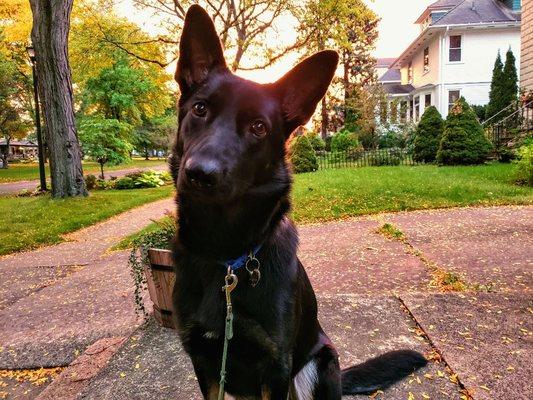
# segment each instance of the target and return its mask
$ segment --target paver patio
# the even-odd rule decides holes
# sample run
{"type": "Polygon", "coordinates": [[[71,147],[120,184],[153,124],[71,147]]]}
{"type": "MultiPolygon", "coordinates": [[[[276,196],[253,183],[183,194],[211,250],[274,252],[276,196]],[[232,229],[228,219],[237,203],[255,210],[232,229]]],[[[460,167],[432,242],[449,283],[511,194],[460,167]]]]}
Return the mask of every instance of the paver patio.
{"type": "Polygon", "coordinates": [[[473,394],[474,398],[486,400],[499,399],[528,400],[533,399],[533,370],[531,366],[531,357],[533,353],[532,335],[533,331],[533,321],[531,317],[533,310],[533,299],[529,294],[505,293],[476,293],[472,294],[409,294],[402,298],[421,326],[429,335],[446,360],[473,394]]]}
{"type": "MultiPolygon", "coordinates": [[[[532,394],[528,385],[532,377],[528,362],[531,358],[531,264],[533,244],[533,207],[487,207],[392,214],[300,227],[300,255],[317,293],[322,323],[338,347],[342,365],[347,366],[392,349],[411,348],[425,353],[440,362],[431,361],[427,368],[377,396],[384,399],[461,399],[461,384],[472,390],[473,399],[530,399],[532,394]],[[439,267],[452,269],[463,274],[470,283],[492,283],[493,292],[440,293],[429,285],[431,276],[426,266],[407,244],[387,238],[375,231],[385,221],[392,222],[406,234],[408,242],[439,267]]],[[[194,375],[173,331],[156,326],[152,320],[142,326],[133,311],[131,278],[125,264],[126,252],[106,254],[106,248],[142,224],[133,213],[112,224],[104,241],[98,231],[91,231],[77,244],[82,247],[92,242],[98,249],[96,257],[85,257],[82,250],[77,257],[69,251],[57,252],[60,262],[48,259],[52,272],[40,273],[28,285],[15,281],[19,270],[23,278],[32,265],[31,260],[46,260],[44,248],[33,254],[22,254],[0,260],[0,272],[16,278],[0,283],[0,294],[9,298],[0,312],[0,368],[18,368],[76,363],[64,371],[41,395],[42,399],[64,398],[105,399],[188,399],[199,398],[194,375]],[[118,342],[129,336],[121,347],[117,344],[107,347],[98,340],[114,336],[118,342]],[[35,290],[29,288],[42,280],[48,280],[48,286],[35,290]],[[94,342],[97,350],[90,348],[83,358],[75,358],[94,342]],[[88,264],[66,270],[64,259],[70,265],[88,264]]],[[[35,398],[43,387],[33,388],[30,398],[35,398]]],[[[170,200],[159,211],[172,204],[170,200]]]]}
{"type": "Polygon", "coordinates": [[[443,210],[422,211],[387,215],[383,219],[390,221],[399,227],[406,235],[410,243],[439,265],[464,275],[470,283],[476,283],[491,287],[498,291],[531,291],[533,287],[533,207],[508,207],[478,208],[474,207],[443,210]]]}

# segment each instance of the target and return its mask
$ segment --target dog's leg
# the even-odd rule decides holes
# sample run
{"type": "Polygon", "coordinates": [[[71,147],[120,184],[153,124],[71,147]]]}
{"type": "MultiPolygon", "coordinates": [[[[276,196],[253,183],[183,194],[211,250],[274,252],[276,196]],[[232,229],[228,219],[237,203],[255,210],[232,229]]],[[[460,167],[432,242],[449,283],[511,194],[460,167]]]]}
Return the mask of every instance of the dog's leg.
{"type": "Polygon", "coordinates": [[[207,379],[206,375],[206,371],[202,367],[202,362],[206,362],[201,359],[191,358],[192,363],[193,367],[203,398],[207,400],[218,400],[219,383],[211,379],[207,379]]]}
{"type": "Polygon", "coordinates": [[[290,385],[291,387],[291,369],[292,361],[290,357],[286,356],[273,363],[267,368],[267,372],[263,378],[263,381],[261,385],[261,400],[288,400],[290,385]]]}
{"type": "Polygon", "coordinates": [[[261,400],[271,400],[271,393],[270,388],[263,386],[262,389],[262,393],[261,400]]]}
{"type": "Polygon", "coordinates": [[[219,384],[215,383],[211,383],[213,384],[209,385],[208,394],[206,398],[208,400],[216,400],[218,399],[219,389],[219,384]]]}
{"type": "Polygon", "coordinates": [[[261,400],[287,400],[289,395],[290,383],[290,374],[288,373],[286,374],[280,374],[276,376],[271,376],[269,384],[262,387],[262,395],[261,400]]]}
{"type": "Polygon", "coordinates": [[[315,358],[317,365],[318,382],[315,391],[315,395],[314,399],[335,400],[341,400],[342,395],[341,374],[338,359],[338,355],[335,349],[330,345],[325,345],[318,353],[315,358]]]}
{"type": "Polygon", "coordinates": [[[325,345],[302,369],[294,378],[294,390],[291,394],[291,400],[321,400],[341,400],[341,377],[337,354],[334,348],[329,345],[325,345]]]}

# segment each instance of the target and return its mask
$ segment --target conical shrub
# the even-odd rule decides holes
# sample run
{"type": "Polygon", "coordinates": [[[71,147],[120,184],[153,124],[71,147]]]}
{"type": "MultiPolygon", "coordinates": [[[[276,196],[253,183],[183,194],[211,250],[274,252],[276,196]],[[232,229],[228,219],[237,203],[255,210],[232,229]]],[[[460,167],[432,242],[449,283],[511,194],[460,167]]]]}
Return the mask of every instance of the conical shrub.
{"type": "Polygon", "coordinates": [[[295,173],[299,173],[316,171],[318,168],[318,160],[315,152],[307,136],[303,135],[301,136],[297,136],[292,139],[289,150],[289,157],[295,173]]]}
{"type": "Polygon", "coordinates": [[[426,108],[416,129],[415,133],[415,137],[413,145],[413,161],[430,163],[435,161],[444,127],[444,122],[436,107],[432,106],[426,108]]]}
{"type": "Polygon", "coordinates": [[[479,164],[486,161],[492,148],[490,141],[486,138],[485,133],[475,114],[462,96],[453,106],[446,120],[444,130],[437,155],[437,163],[444,165],[464,165],[479,164]]]}

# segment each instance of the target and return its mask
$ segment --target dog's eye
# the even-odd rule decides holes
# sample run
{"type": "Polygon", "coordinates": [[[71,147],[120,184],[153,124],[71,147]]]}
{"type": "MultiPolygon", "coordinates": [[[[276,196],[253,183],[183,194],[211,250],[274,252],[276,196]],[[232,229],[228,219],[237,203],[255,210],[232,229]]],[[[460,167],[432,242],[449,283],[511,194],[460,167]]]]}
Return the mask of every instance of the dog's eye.
{"type": "Polygon", "coordinates": [[[262,121],[258,120],[251,125],[251,131],[255,136],[260,137],[264,136],[267,132],[266,124],[262,121]]]}
{"type": "Polygon", "coordinates": [[[197,102],[192,106],[192,110],[195,115],[201,117],[205,116],[207,112],[207,106],[205,102],[203,102],[199,101],[201,102],[197,102]]]}

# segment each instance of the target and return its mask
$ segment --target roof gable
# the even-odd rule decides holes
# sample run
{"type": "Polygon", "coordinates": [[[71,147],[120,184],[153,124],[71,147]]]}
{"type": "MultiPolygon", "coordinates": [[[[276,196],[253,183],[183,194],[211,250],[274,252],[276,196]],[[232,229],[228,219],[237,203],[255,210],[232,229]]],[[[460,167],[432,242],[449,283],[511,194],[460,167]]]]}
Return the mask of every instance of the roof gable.
{"type": "Polygon", "coordinates": [[[378,81],[383,82],[400,82],[401,80],[401,73],[399,69],[389,69],[378,80],[378,81]]]}
{"type": "Polygon", "coordinates": [[[442,26],[462,24],[474,24],[500,22],[511,22],[520,21],[520,14],[513,11],[504,5],[500,1],[494,0],[463,0],[445,15],[433,23],[432,26],[442,26]]]}
{"type": "Polygon", "coordinates": [[[430,14],[430,13],[438,11],[447,11],[458,5],[463,0],[438,0],[427,7],[424,11],[418,18],[414,23],[423,23],[430,14]]]}

